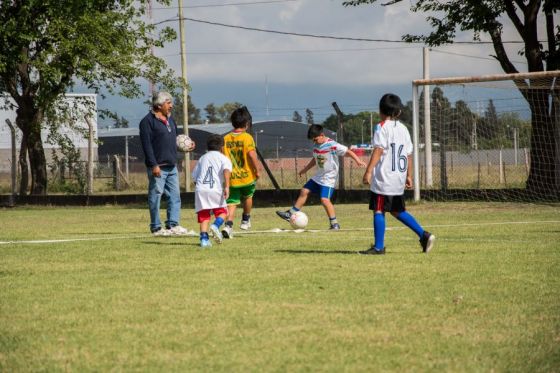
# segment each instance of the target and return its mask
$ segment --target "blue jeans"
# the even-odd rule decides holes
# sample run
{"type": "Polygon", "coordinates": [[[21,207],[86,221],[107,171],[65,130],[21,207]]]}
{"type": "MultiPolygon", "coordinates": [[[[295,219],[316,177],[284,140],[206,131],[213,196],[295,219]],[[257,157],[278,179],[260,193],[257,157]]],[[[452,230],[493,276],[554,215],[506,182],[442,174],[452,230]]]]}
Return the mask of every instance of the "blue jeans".
{"type": "Polygon", "coordinates": [[[167,219],[165,222],[166,229],[172,227],[179,225],[181,204],[178,171],[176,166],[160,166],[162,176],[158,177],[153,176],[151,168],[147,168],[147,172],[149,181],[148,192],[148,204],[150,215],[150,229],[152,232],[161,228],[161,223],[159,211],[162,195],[166,194],[167,200],[167,219]]]}

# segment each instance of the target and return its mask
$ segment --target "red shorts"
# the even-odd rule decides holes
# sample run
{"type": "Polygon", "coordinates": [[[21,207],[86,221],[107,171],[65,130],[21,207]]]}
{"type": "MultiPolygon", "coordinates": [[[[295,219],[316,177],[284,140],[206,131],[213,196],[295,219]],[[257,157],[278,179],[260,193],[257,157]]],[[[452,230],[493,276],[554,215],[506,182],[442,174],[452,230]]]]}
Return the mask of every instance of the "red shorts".
{"type": "Polygon", "coordinates": [[[209,209],[201,210],[197,213],[198,219],[198,223],[201,223],[205,221],[209,221],[211,218],[211,213],[212,211],[215,217],[216,217],[220,215],[225,214],[227,215],[227,208],[223,207],[219,207],[221,208],[209,209]]]}

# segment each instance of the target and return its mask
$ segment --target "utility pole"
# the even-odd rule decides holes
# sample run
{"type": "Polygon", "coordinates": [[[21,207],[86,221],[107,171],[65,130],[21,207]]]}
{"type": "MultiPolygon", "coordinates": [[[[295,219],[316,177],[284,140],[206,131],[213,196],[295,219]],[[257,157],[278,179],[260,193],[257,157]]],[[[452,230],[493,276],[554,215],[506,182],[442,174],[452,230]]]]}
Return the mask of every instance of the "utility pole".
{"type": "MultiPolygon", "coordinates": [[[[343,144],[344,140],[344,136],[343,129],[344,126],[343,121],[343,114],[336,102],[333,102],[332,105],[337,115],[338,128],[337,135],[337,142],[343,144]]],[[[344,165],[344,157],[339,157],[339,190],[345,190],[344,165]]]]}
{"type": "MultiPolygon", "coordinates": [[[[186,49],[185,30],[183,14],[183,0],[178,0],[179,18],[180,34],[181,56],[182,77],[184,85],[183,88],[183,122],[184,134],[188,136],[189,133],[188,128],[188,85],[187,72],[186,49]]],[[[191,189],[190,184],[191,183],[190,168],[190,152],[184,152],[184,169],[185,191],[190,193],[191,189]]]]}

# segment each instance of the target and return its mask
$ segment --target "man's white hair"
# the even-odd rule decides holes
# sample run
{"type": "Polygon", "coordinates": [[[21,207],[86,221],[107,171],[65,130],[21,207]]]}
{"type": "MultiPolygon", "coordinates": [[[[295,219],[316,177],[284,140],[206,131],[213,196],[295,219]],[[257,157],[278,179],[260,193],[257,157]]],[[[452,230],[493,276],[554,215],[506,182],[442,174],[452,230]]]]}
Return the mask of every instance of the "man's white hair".
{"type": "Polygon", "coordinates": [[[168,92],[162,91],[158,91],[160,92],[155,93],[152,98],[152,107],[156,109],[163,105],[164,103],[168,101],[172,102],[173,101],[173,97],[168,92]]]}

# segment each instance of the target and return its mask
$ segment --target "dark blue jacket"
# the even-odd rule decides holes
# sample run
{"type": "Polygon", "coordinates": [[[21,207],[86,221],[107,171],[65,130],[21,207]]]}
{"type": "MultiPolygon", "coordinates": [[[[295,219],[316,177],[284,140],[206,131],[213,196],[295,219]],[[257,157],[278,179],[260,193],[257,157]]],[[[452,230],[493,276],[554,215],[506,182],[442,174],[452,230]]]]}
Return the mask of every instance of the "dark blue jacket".
{"type": "Polygon", "coordinates": [[[169,127],[151,112],[142,119],[139,125],[140,137],[144,154],[146,166],[150,168],[156,165],[162,166],[165,165],[175,165],[177,162],[177,148],[176,143],[177,131],[177,127],[171,116],[168,120],[169,127]]]}

